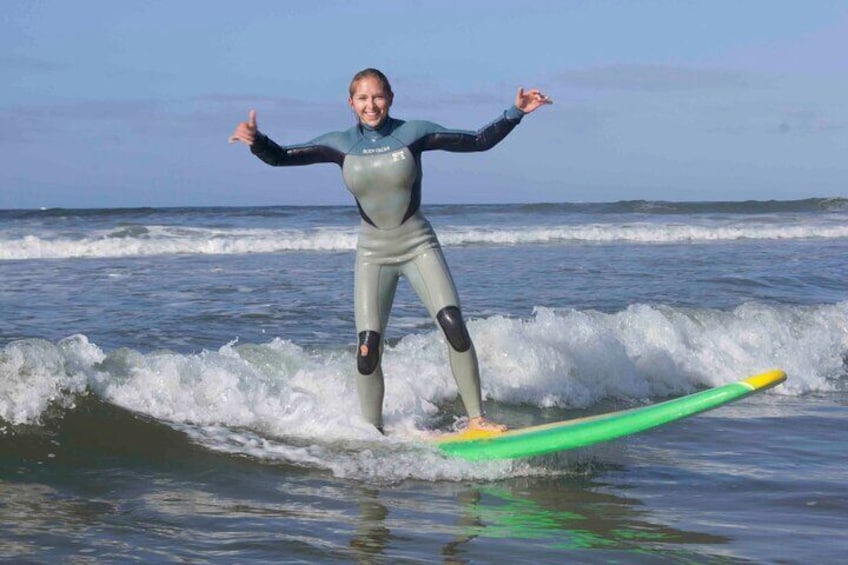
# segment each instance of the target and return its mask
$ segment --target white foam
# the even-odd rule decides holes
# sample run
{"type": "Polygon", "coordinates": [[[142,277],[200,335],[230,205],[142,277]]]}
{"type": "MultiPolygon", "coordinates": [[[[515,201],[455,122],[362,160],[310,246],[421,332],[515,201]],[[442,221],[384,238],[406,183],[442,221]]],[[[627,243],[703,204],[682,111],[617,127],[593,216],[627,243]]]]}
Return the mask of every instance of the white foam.
{"type": "MultiPolygon", "coordinates": [[[[328,227],[309,229],[220,229],[153,225],[129,230],[93,232],[72,238],[48,234],[18,236],[0,233],[0,260],[79,258],[96,258],[182,254],[197,254],[201,255],[266,253],[290,251],[347,251],[355,249],[357,234],[355,227],[328,227]]],[[[503,226],[499,227],[487,226],[446,227],[439,230],[440,241],[446,245],[511,245],[627,242],[645,244],[747,240],[848,239],[848,224],[841,220],[818,224],[806,223],[793,224],[788,220],[772,224],[750,223],[718,223],[706,225],[695,225],[676,223],[619,223],[551,226],[547,227],[503,226]]]]}
{"type": "Polygon", "coordinates": [[[73,336],[55,344],[39,339],[20,340],[7,344],[0,352],[0,419],[13,425],[38,424],[49,407],[72,408],[75,395],[84,392],[88,384],[86,370],[102,358],[103,354],[97,347],[89,343],[85,336],[73,336]]]}
{"type": "MultiPolygon", "coordinates": [[[[75,395],[90,390],[106,401],[172,424],[211,449],[327,469],[340,476],[463,480],[540,472],[538,468],[515,464],[457,465],[415,438],[415,430],[436,416],[439,404],[457,397],[442,336],[435,331],[407,336],[385,352],[386,393],[385,418],[392,437],[384,438],[359,418],[352,353],[343,348],[309,351],[281,338],[265,344],[226,344],[218,350],[189,354],[162,351],[146,353],[122,349],[105,354],[83,336],[73,336],[54,345],[41,339],[12,342],[0,350],[0,417],[8,424],[37,424],[52,405],[70,409],[75,395]]],[[[479,354],[485,397],[506,405],[528,404],[540,407],[589,408],[607,399],[646,401],[728,383],[776,367],[786,370],[790,381],[766,394],[794,395],[844,389],[848,374],[844,359],[848,348],[848,302],[821,306],[776,306],[748,303],[731,311],[678,309],[664,306],[635,305],[616,313],[538,308],[529,319],[494,317],[468,322],[479,354]]]]}
{"type": "Polygon", "coordinates": [[[201,228],[150,226],[144,232],[133,235],[116,235],[112,233],[97,233],[74,239],[68,238],[27,235],[21,238],[0,239],[0,259],[33,259],[98,258],[167,255],[176,254],[223,255],[293,251],[326,251],[355,249],[357,235],[353,229],[324,228],[312,230],[217,230],[201,228]]]}
{"type": "Polygon", "coordinates": [[[276,340],[263,346],[250,345],[239,347],[229,344],[214,352],[186,355],[168,352],[156,352],[143,355],[125,349],[111,356],[101,365],[113,376],[100,390],[104,397],[124,407],[168,421],[212,426],[219,425],[250,429],[277,436],[344,438],[372,432],[371,428],[354,416],[357,412],[356,396],[347,369],[348,362],[343,362],[334,355],[311,354],[286,341],[276,340]]]}
{"type": "Polygon", "coordinates": [[[781,224],[768,226],[758,225],[695,225],[672,223],[643,223],[609,224],[595,223],[586,225],[499,229],[487,227],[464,229],[450,229],[440,230],[440,241],[449,245],[493,244],[497,245],[538,244],[565,242],[603,243],[616,242],[625,242],[653,244],[747,240],[839,239],[848,237],[848,225],[781,224]]]}

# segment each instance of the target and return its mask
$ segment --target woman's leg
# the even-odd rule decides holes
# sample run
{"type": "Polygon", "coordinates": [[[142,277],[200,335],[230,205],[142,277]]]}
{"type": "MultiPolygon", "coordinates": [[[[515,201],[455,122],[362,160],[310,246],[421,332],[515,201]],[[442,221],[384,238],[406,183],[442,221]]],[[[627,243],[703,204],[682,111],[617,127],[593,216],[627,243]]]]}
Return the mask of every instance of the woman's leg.
{"type": "Polygon", "coordinates": [[[433,248],[425,251],[404,266],[403,272],[427,308],[431,316],[443,331],[448,343],[450,365],[469,418],[477,418],[483,415],[478,362],[475,349],[468,333],[460,310],[458,297],[454,283],[440,248],[433,248]]]}
{"type": "Polygon", "coordinates": [[[397,285],[399,274],[397,268],[373,263],[362,257],[356,256],[354,299],[356,329],[358,336],[357,365],[357,389],[361,412],[364,419],[382,431],[382,409],[384,394],[384,383],[381,361],[385,331],[397,285]]]}

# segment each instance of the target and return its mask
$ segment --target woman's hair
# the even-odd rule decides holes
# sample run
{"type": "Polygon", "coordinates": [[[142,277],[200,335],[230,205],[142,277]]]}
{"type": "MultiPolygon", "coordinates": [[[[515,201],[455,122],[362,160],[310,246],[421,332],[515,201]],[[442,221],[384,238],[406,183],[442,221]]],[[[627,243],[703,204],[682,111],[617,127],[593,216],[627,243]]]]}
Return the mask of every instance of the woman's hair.
{"type": "Polygon", "coordinates": [[[390,84],[384,73],[377,69],[373,68],[366,68],[355,74],[349,86],[349,94],[352,99],[354,94],[357,82],[365,78],[374,78],[380,82],[386,94],[391,98],[393,98],[393,92],[390,84]]]}

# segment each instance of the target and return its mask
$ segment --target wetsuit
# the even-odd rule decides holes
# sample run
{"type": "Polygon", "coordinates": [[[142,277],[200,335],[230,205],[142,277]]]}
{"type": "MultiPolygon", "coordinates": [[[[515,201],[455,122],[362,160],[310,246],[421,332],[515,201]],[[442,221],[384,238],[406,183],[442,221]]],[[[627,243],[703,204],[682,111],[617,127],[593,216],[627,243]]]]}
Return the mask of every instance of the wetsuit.
{"type": "Polygon", "coordinates": [[[405,275],[447,338],[451,368],[469,417],[482,416],[480,381],[476,354],[462,317],[456,289],[432,227],[420,211],[422,170],[421,153],[430,150],[461,152],[483,151],[497,145],[520,121],[524,114],[513,105],[494,121],[476,132],[448,129],[428,121],[403,121],[389,117],[376,129],[360,123],[346,131],[325,134],[305,144],[280,146],[259,132],[250,151],[271,166],[287,166],[331,162],[341,166],[345,185],[355,197],[362,219],[357,248],[355,275],[355,320],[359,346],[357,356],[357,387],[363,418],[382,430],[383,375],[380,363],[386,326],[399,277],[405,275]]]}

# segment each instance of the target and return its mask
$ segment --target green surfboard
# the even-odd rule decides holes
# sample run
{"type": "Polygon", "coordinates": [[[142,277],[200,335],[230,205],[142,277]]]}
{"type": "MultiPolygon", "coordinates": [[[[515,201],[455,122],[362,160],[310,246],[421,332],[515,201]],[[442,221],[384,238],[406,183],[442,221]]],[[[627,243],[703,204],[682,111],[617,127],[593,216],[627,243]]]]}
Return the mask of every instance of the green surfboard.
{"type": "Polygon", "coordinates": [[[786,380],[785,372],[778,370],[772,370],[740,381],[652,405],[583,418],[535,426],[502,432],[468,431],[442,437],[438,441],[439,448],[449,455],[471,460],[510,459],[539,455],[589,446],[633,434],[716,408],[747,396],[776,386],[786,380]]]}

